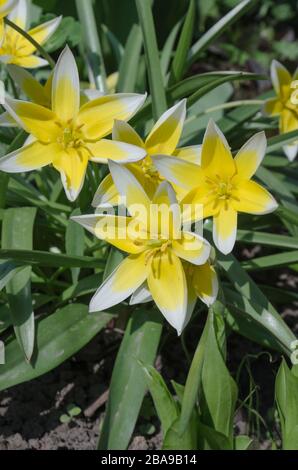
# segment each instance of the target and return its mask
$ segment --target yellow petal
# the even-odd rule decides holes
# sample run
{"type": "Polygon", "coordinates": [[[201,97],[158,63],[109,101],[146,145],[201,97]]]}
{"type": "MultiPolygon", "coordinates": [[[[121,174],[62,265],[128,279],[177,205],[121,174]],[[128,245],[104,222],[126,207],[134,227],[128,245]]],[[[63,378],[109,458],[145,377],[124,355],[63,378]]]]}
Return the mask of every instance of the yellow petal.
{"type": "Polygon", "coordinates": [[[141,185],[132,173],[126,168],[113,161],[109,161],[109,167],[113,180],[120,195],[124,199],[123,202],[131,215],[142,221],[147,226],[150,213],[150,200],[141,185]]]}
{"type": "Polygon", "coordinates": [[[172,157],[163,155],[152,157],[152,161],[160,174],[169,181],[174,184],[189,191],[192,189],[201,185],[203,181],[203,176],[201,168],[193,163],[185,161],[176,157],[172,157]]]}
{"type": "Polygon", "coordinates": [[[209,257],[211,248],[209,243],[197,234],[189,232],[182,232],[180,239],[173,240],[172,244],[173,250],[178,257],[190,262],[191,263],[197,265],[204,264],[209,257]]]}
{"type": "Polygon", "coordinates": [[[176,149],[173,153],[173,156],[175,156],[182,160],[198,165],[202,164],[201,163],[201,154],[202,146],[200,145],[194,145],[192,146],[184,147],[176,149]]]}
{"type": "Polygon", "coordinates": [[[235,161],[237,169],[237,173],[240,178],[250,179],[252,175],[256,172],[263,159],[265,155],[267,143],[265,133],[263,132],[259,132],[250,138],[242,147],[237,154],[234,161],[235,161]]]}
{"type": "Polygon", "coordinates": [[[194,271],[192,280],[194,289],[197,295],[208,307],[213,304],[217,297],[218,293],[218,280],[216,272],[213,266],[211,266],[209,262],[202,265],[194,267],[194,271]]]}
{"type": "Polygon", "coordinates": [[[170,324],[176,329],[178,334],[181,334],[185,321],[187,313],[187,303],[188,299],[186,279],[182,264],[179,258],[172,252],[168,250],[167,252],[155,256],[151,263],[150,270],[147,281],[150,292],[157,306],[170,324]]]}
{"type": "Polygon", "coordinates": [[[17,0],[1,0],[0,3],[0,18],[2,18],[6,16],[16,5],[17,4],[17,0]]]}
{"type": "Polygon", "coordinates": [[[183,100],[165,112],[156,123],[145,141],[145,145],[149,155],[161,154],[171,155],[176,148],[180,139],[186,114],[186,100],[183,100]]]}
{"type": "Polygon", "coordinates": [[[101,311],[109,308],[123,301],[131,295],[145,280],[147,276],[147,271],[145,259],[146,257],[144,253],[128,256],[113,272],[103,283],[97,291],[90,302],[89,311],[92,312],[101,311]]]}
{"type": "Polygon", "coordinates": [[[82,188],[84,182],[88,161],[89,153],[83,148],[76,149],[74,148],[70,148],[66,151],[61,149],[60,152],[53,155],[53,165],[60,173],[63,185],[67,196],[70,201],[74,201],[79,194],[82,188]]]}
{"type": "Polygon", "coordinates": [[[261,186],[257,183],[253,181],[242,181],[235,192],[236,200],[233,200],[232,204],[235,210],[242,212],[253,214],[267,214],[273,211],[277,208],[277,204],[275,200],[268,191],[261,186]]]}
{"type": "Polygon", "coordinates": [[[127,122],[118,120],[116,119],[114,123],[112,134],[113,140],[125,142],[130,144],[144,148],[144,143],[143,141],[138,134],[127,122]]]}
{"type": "Polygon", "coordinates": [[[46,66],[48,65],[48,62],[44,59],[40,57],[38,57],[34,55],[30,55],[28,56],[12,56],[8,59],[6,63],[13,64],[23,67],[31,69],[33,69],[46,66]]]}
{"type": "Polygon", "coordinates": [[[116,161],[121,163],[125,163],[134,162],[139,160],[143,158],[146,154],[145,150],[140,147],[122,142],[119,142],[106,139],[102,139],[97,142],[93,143],[88,143],[87,146],[90,152],[90,156],[91,160],[100,163],[108,163],[108,160],[116,161]]]}
{"type": "Polygon", "coordinates": [[[213,177],[219,174],[221,178],[228,178],[234,175],[236,171],[236,167],[228,144],[223,134],[216,125],[213,120],[210,120],[205,133],[202,146],[201,166],[207,176],[213,177]]]}
{"type": "Polygon", "coordinates": [[[237,211],[229,204],[225,205],[227,206],[223,206],[218,215],[213,217],[213,239],[216,246],[223,254],[227,254],[231,252],[234,246],[236,238],[237,228],[237,211]]]}
{"type": "Polygon", "coordinates": [[[59,129],[56,123],[56,115],[50,110],[37,104],[13,99],[6,97],[4,107],[18,123],[25,130],[30,134],[32,134],[39,140],[45,143],[56,141],[59,134],[59,129]]]}
{"type": "Polygon", "coordinates": [[[42,144],[39,142],[34,142],[11,153],[0,159],[0,170],[10,173],[16,173],[28,171],[37,169],[47,165],[51,163],[54,155],[59,148],[57,144],[42,144]]]}
{"type": "Polygon", "coordinates": [[[284,106],[283,105],[281,101],[277,98],[273,98],[265,101],[263,108],[263,112],[268,115],[270,116],[274,116],[279,115],[282,111],[284,106]]]}
{"type": "MultiPolygon", "coordinates": [[[[55,32],[59,26],[62,19],[62,15],[38,26],[28,31],[28,33],[38,44],[43,45],[55,32]]],[[[22,48],[21,55],[29,55],[34,53],[37,49],[28,41],[26,41],[26,45],[22,48]]]]}
{"type": "Polygon", "coordinates": [[[200,186],[187,193],[185,197],[181,200],[180,204],[182,209],[182,217],[183,223],[195,222],[211,216],[217,215],[219,211],[219,207],[216,203],[215,195],[210,192],[210,187],[206,183],[202,183],[200,186]]]}
{"type": "Polygon", "coordinates": [[[66,46],[59,58],[54,71],[52,87],[52,108],[55,114],[59,117],[62,122],[67,122],[76,119],[79,111],[80,103],[80,84],[78,71],[74,56],[68,46],[66,46]]]}
{"type": "Polygon", "coordinates": [[[298,129],[298,114],[296,113],[292,110],[288,109],[284,109],[281,114],[280,117],[280,133],[284,133],[292,131],[298,129]]]}
{"type": "Polygon", "coordinates": [[[141,253],[145,249],[145,245],[135,238],[135,233],[129,228],[132,221],[131,217],[118,216],[114,215],[91,214],[91,215],[74,216],[72,219],[77,222],[98,238],[106,241],[121,250],[133,254],[141,253]]]}
{"type": "Polygon", "coordinates": [[[23,29],[26,29],[27,19],[28,13],[27,0],[18,0],[15,4],[15,5],[12,11],[11,10],[8,16],[9,20],[16,24],[18,26],[23,29]]]}
{"type": "Polygon", "coordinates": [[[102,96],[85,104],[80,110],[78,124],[84,124],[83,128],[86,139],[97,140],[111,133],[115,119],[127,121],[138,111],[138,109],[143,105],[146,95],[118,93],[118,94],[102,96]]]}
{"type": "Polygon", "coordinates": [[[275,60],[273,60],[271,64],[271,78],[274,89],[277,95],[284,100],[289,98],[291,91],[290,84],[291,86],[292,79],[291,75],[288,71],[282,64],[275,60]]]}
{"type": "Polygon", "coordinates": [[[152,235],[161,235],[166,239],[172,239],[180,236],[181,219],[180,208],[178,204],[174,190],[168,182],[164,181],[158,187],[152,201],[150,216],[150,229],[152,235]]]}
{"type": "Polygon", "coordinates": [[[23,68],[15,65],[8,65],[7,69],[11,77],[14,81],[19,87],[32,101],[45,107],[49,107],[50,102],[43,86],[36,80],[34,76],[23,68]]]}
{"type": "Polygon", "coordinates": [[[110,174],[108,174],[101,182],[95,194],[92,203],[92,207],[96,207],[107,204],[113,205],[117,205],[118,203],[119,194],[116,187],[110,174]]]}

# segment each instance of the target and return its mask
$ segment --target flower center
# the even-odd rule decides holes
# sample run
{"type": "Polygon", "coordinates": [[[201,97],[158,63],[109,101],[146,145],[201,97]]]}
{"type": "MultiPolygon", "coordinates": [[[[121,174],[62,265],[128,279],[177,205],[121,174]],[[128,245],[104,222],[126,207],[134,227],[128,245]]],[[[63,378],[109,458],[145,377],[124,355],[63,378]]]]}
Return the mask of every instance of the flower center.
{"type": "Polygon", "coordinates": [[[58,143],[62,145],[62,147],[66,150],[70,148],[78,148],[82,146],[84,142],[83,135],[81,131],[82,126],[73,126],[72,124],[68,123],[67,123],[66,127],[64,127],[59,123],[56,124],[61,128],[61,133],[59,133],[59,135],[57,139],[58,143]]]}
{"type": "Polygon", "coordinates": [[[161,239],[157,239],[155,240],[151,240],[147,242],[147,246],[149,249],[146,255],[145,262],[146,265],[154,259],[155,257],[160,256],[166,252],[171,246],[173,241],[169,240],[161,239]]]}
{"type": "Polygon", "coordinates": [[[156,180],[157,183],[162,181],[162,179],[159,174],[157,170],[153,164],[151,157],[148,154],[144,159],[140,161],[140,165],[145,177],[156,180]]]}
{"type": "Polygon", "coordinates": [[[218,175],[214,177],[207,177],[206,182],[210,188],[209,196],[213,197],[214,201],[214,208],[219,205],[223,204],[227,208],[229,202],[233,199],[238,201],[238,198],[235,193],[236,186],[233,183],[231,178],[224,179],[218,175]]]}

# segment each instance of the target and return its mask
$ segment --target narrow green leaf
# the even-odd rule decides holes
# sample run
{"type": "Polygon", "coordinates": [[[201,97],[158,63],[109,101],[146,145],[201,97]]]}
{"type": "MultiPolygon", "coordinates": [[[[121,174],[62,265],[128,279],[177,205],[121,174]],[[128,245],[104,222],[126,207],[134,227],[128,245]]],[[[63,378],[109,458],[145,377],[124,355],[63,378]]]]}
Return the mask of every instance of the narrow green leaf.
{"type": "Polygon", "coordinates": [[[286,266],[293,264],[298,262],[298,250],[286,252],[283,253],[273,254],[248,260],[242,263],[242,267],[247,271],[262,270],[272,269],[277,267],[286,266]]]}
{"type": "Polygon", "coordinates": [[[234,450],[249,450],[252,448],[253,444],[253,438],[252,440],[249,436],[243,435],[238,435],[240,436],[236,436],[234,440],[234,450]]]}
{"type": "Polygon", "coordinates": [[[155,310],[147,310],[143,308],[135,310],[129,320],[116,360],[114,367],[111,381],[109,398],[103,428],[99,442],[99,449],[117,450],[126,449],[128,445],[135,426],[146,389],[146,380],[143,372],[139,365],[138,360],[150,365],[154,361],[159,342],[162,329],[162,318],[160,313],[155,310]]]}
{"type": "Polygon", "coordinates": [[[192,38],[196,11],[195,6],[195,0],[189,0],[189,6],[183,26],[177,47],[172,64],[170,77],[169,80],[169,84],[175,83],[179,81],[182,77],[184,72],[187,56],[189,52],[189,48],[191,44],[192,38]]]}
{"type": "Polygon", "coordinates": [[[144,372],[146,378],[146,382],[153,400],[157,414],[161,423],[162,431],[164,437],[172,425],[176,420],[178,416],[178,407],[175,401],[162,377],[156,370],[154,367],[146,365],[142,363],[140,365],[144,372]]]}
{"type": "Polygon", "coordinates": [[[32,363],[28,364],[24,359],[15,339],[10,339],[5,345],[5,349],[6,365],[0,365],[0,390],[4,390],[20,383],[28,381],[40,376],[53,369],[72,356],[90,341],[115,315],[103,312],[88,314],[88,306],[81,304],[71,304],[62,309],[57,310],[54,314],[36,320],[36,349],[32,359],[32,363]]]}
{"type": "MultiPolygon", "coordinates": [[[[6,289],[13,322],[14,330],[20,346],[27,360],[30,361],[34,347],[34,315],[32,306],[31,289],[31,267],[29,266],[14,274],[14,276],[6,285],[6,289]]],[[[20,249],[23,248],[28,250],[32,250],[33,244],[33,227],[36,214],[36,209],[31,206],[26,208],[12,208],[5,210],[2,228],[2,248],[20,249]]]]}
{"type": "Polygon", "coordinates": [[[152,100],[153,118],[156,120],[166,111],[167,107],[166,97],[165,95],[163,81],[160,64],[159,55],[153,18],[151,8],[151,4],[150,0],[136,0],[136,5],[140,23],[142,29],[146,60],[149,84],[152,100]]]}
{"type": "MultiPolygon", "coordinates": [[[[83,256],[84,252],[84,241],[85,235],[83,227],[81,226],[70,218],[66,229],[65,238],[65,247],[67,255],[83,256]]],[[[77,283],[80,271],[80,268],[71,268],[72,279],[73,283],[77,283]]],[[[75,209],[71,215],[73,216],[80,215],[81,213],[80,209],[75,209]]]]}
{"type": "Polygon", "coordinates": [[[201,53],[220,35],[230,26],[254,6],[256,0],[243,0],[237,5],[229,12],[224,16],[202,36],[192,47],[189,54],[188,62],[188,66],[195,62],[201,53]]]}
{"type": "Polygon", "coordinates": [[[0,290],[1,290],[13,279],[15,275],[23,269],[28,269],[25,267],[19,266],[12,262],[8,261],[6,262],[0,263],[0,290]]]}
{"type": "Polygon", "coordinates": [[[298,136],[298,129],[293,131],[277,135],[268,139],[267,146],[267,153],[281,149],[284,146],[293,143],[293,141],[297,140],[298,136]]]}
{"type": "Polygon", "coordinates": [[[237,230],[237,239],[238,241],[250,244],[260,244],[266,246],[280,247],[285,248],[294,249],[298,249],[298,237],[292,237],[288,236],[256,231],[246,230],[237,230]]]}
{"type": "Polygon", "coordinates": [[[68,256],[64,254],[60,254],[48,252],[40,251],[17,250],[13,249],[0,249],[0,259],[5,260],[11,260],[17,263],[34,265],[35,264],[44,266],[55,267],[65,267],[69,268],[73,267],[90,268],[102,268],[104,264],[103,260],[91,257],[83,256],[80,257],[76,256],[68,256]]]}
{"type": "Polygon", "coordinates": [[[142,33],[141,29],[139,25],[133,25],[127,40],[124,51],[119,70],[119,77],[117,87],[117,92],[134,92],[136,84],[138,72],[140,57],[143,41],[142,33]]]}
{"type": "Polygon", "coordinates": [[[166,85],[167,81],[166,77],[167,77],[168,68],[171,60],[171,58],[176,40],[179,30],[181,26],[181,21],[179,21],[173,28],[168,37],[164,45],[161,55],[160,63],[165,85],[166,85]]]}

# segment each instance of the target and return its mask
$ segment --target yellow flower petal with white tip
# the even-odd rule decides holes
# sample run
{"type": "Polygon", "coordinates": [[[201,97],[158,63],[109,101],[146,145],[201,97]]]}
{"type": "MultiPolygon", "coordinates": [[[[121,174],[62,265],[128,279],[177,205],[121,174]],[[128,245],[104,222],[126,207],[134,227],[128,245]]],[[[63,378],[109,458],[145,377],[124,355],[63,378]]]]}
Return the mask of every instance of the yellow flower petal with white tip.
{"type": "Polygon", "coordinates": [[[159,155],[152,157],[155,166],[161,175],[165,178],[172,183],[189,190],[196,187],[200,185],[202,181],[202,173],[201,168],[197,165],[191,162],[185,161],[176,157],[172,157],[163,155],[159,155]]]}
{"type": "Polygon", "coordinates": [[[0,0],[0,18],[2,18],[6,16],[16,5],[18,0],[0,0]]]}
{"type": "Polygon", "coordinates": [[[142,149],[133,145],[122,142],[118,142],[114,140],[101,139],[99,142],[91,143],[93,142],[88,143],[87,147],[90,153],[90,159],[95,162],[102,163],[108,163],[108,160],[111,159],[118,162],[125,163],[133,162],[137,161],[141,159],[145,156],[146,152],[142,149]]]}
{"type": "Polygon", "coordinates": [[[116,119],[114,123],[112,134],[113,140],[121,141],[137,146],[144,148],[144,143],[143,141],[138,134],[129,124],[124,121],[121,121],[116,119]]]}
{"type": "Polygon", "coordinates": [[[50,106],[50,102],[49,98],[46,93],[44,88],[33,75],[23,68],[15,65],[8,65],[7,68],[9,74],[14,81],[27,96],[34,102],[43,106],[48,107],[50,106]]]}
{"type": "Polygon", "coordinates": [[[217,297],[219,288],[218,284],[218,280],[216,272],[213,266],[208,262],[204,264],[193,268],[193,272],[192,283],[194,290],[196,294],[208,307],[214,303],[217,297]]]}
{"type": "Polygon", "coordinates": [[[142,95],[130,93],[120,93],[118,94],[102,96],[97,99],[87,103],[80,109],[78,120],[78,124],[84,126],[84,132],[87,139],[94,140],[104,137],[112,132],[113,125],[115,119],[122,120],[128,120],[138,111],[143,104],[146,98],[146,95],[142,95]]]}
{"type": "Polygon", "coordinates": [[[186,113],[186,100],[183,100],[165,112],[156,123],[146,139],[145,144],[147,150],[150,155],[161,154],[171,155],[176,148],[181,136],[186,113]]]}
{"type": "Polygon", "coordinates": [[[66,122],[76,119],[79,112],[80,104],[80,84],[78,71],[74,57],[67,45],[59,58],[54,71],[52,87],[52,109],[61,121],[66,122]]]}
{"type": "Polygon", "coordinates": [[[92,206],[96,208],[101,205],[109,204],[112,205],[117,205],[118,201],[119,194],[115,185],[112,178],[111,174],[108,174],[101,182],[95,194],[92,202],[92,206]]]}
{"type": "Polygon", "coordinates": [[[201,154],[202,146],[200,145],[195,145],[191,146],[179,148],[178,148],[173,152],[173,156],[179,157],[178,158],[194,164],[199,165],[201,164],[201,154]]]}
{"type": "Polygon", "coordinates": [[[271,78],[274,89],[277,95],[283,99],[287,99],[289,95],[290,90],[290,86],[292,79],[291,75],[287,69],[281,63],[274,59],[271,64],[271,78]]]}
{"type": "Polygon", "coordinates": [[[0,159],[0,170],[10,173],[16,173],[34,170],[42,167],[47,165],[51,163],[53,154],[57,151],[58,145],[48,145],[42,144],[38,142],[34,142],[17,150],[11,153],[0,159]]]}
{"type": "Polygon", "coordinates": [[[146,255],[142,253],[138,255],[131,255],[124,259],[108,278],[104,281],[91,300],[89,310],[91,312],[101,311],[109,308],[121,302],[129,297],[145,280],[147,276],[147,271],[145,259],[146,255]]]}
{"type": "MultiPolygon", "coordinates": [[[[42,24],[29,30],[28,33],[38,44],[42,45],[52,36],[59,26],[62,20],[62,16],[60,16],[42,24]]],[[[34,45],[28,41],[25,42],[21,52],[24,55],[29,55],[35,53],[36,49],[34,45]]]]}
{"type": "Polygon", "coordinates": [[[187,300],[188,300],[186,279],[182,264],[179,258],[172,252],[166,252],[153,258],[147,280],[149,289],[154,300],[159,309],[163,314],[168,322],[177,330],[178,335],[181,334],[184,324],[187,312],[187,300]]]}
{"type": "Polygon", "coordinates": [[[264,188],[254,181],[241,181],[241,183],[235,192],[235,198],[232,203],[233,208],[238,211],[253,214],[257,214],[262,215],[270,213],[276,209],[278,205],[272,195],[264,188]]]}
{"type": "Polygon", "coordinates": [[[237,211],[230,206],[228,206],[221,209],[217,216],[214,216],[213,221],[213,239],[216,246],[223,254],[227,254],[231,252],[234,246],[236,238],[237,230],[237,211]]]}
{"type": "Polygon", "coordinates": [[[265,155],[266,151],[267,144],[266,137],[264,132],[260,132],[251,137],[242,147],[237,154],[235,158],[235,161],[237,169],[237,174],[240,178],[249,179],[255,174],[265,155]]]}
{"type": "Polygon", "coordinates": [[[200,265],[205,263],[209,257],[211,248],[209,243],[204,239],[198,235],[194,233],[183,231],[179,239],[173,240],[172,245],[173,250],[177,256],[195,265],[200,265]]]}
{"type": "Polygon", "coordinates": [[[27,23],[28,11],[28,7],[27,0],[18,0],[15,4],[15,5],[12,11],[11,10],[8,17],[10,21],[11,21],[23,29],[26,29],[27,23]]]}

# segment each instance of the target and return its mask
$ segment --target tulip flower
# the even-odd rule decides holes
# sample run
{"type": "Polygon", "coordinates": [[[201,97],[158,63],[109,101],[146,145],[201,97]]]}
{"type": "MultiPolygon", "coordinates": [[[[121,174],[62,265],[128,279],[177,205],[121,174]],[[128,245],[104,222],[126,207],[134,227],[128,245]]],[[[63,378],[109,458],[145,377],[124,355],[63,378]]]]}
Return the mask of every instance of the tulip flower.
{"type": "Polygon", "coordinates": [[[109,165],[111,174],[120,196],[125,199],[129,216],[96,214],[72,217],[79,223],[97,237],[106,241],[129,254],[98,289],[90,303],[90,312],[105,310],[123,301],[146,285],[154,301],[167,320],[180,334],[188,318],[188,295],[187,280],[183,265],[184,261],[196,266],[205,264],[209,258],[210,250],[210,244],[197,234],[182,229],[183,222],[174,190],[169,183],[165,181],[161,183],[152,199],[148,195],[135,177],[126,167],[110,161],[109,165]],[[167,216],[161,217],[160,213],[167,216]]]}
{"type": "MultiPolygon", "coordinates": [[[[276,209],[277,203],[268,191],[251,179],[264,157],[266,149],[266,139],[264,131],[254,135],[239,151],[233,159],[228,143],[220,130],[210,119],[203,141],[201,162],[200,166],[188,162],[165,156],[154,157],[155,165],[159,171],[167,180],[190,191],[181,202],[181,204],[189,204],[193,207],[201,203],[203,211],[202,218],[213,217],[213,237],[215,245],[222,253],[227,254],[231,252],[234,246],[237,232],[237,216],[238,212],[254,214],[268,214],[276,209]]],[[[192,220],[194,211],[188,211],[188,217],[192,220]]]]}
{"type": "MultiPolygon", "coordinates": [[[[35,68],[46,65],[49,63],[44,59],[35,55],[36,49],[34,45],[30,42],[26,38],[11,27],[2,23],[2,38],[0,50],[0,62],[7,64],[15,64],[27,68],[35,68]]],[[[56,18],[27,31],[26,27],[28,12],[27,0],[18,0],[15,6],[8,16],[9,20],[27,32],[38,44],[42,45],[51,37],[58,27],[61,21],[61,17],[56,18]]]]}
{"type": "Polygon", "coordinates": [[[67,46],[62,53],[56,65],[53,75],[51,109],[37,104],[13,99],[7,97],[4,107],[25,131],[29,133],[32,137],[29,144],[11,153],[0,160],[0,170],[14,173],[34,170],[50,164],[60,172],[63,185],[67,196],[70,201],[75,201],[83,185],[85,174],[89,160],[106,164],[109,158],[124,163],[132,162],[144,157],[145,151],[136,146],[102,138],[111,133],[115,118],[128,119],[138,110],[147,96],[135,94],[118,94],[103,96],[80,106],[80,85],[78,71],[74,57],[67,46]]]}
{"type": "MultiPolygon", "coordinates": [[[[272,116],[279,116],[279,130],[281,134],[292,131],[298,130],[298,110],[297,105],[291,98],[294,90],[291,86],[292,82],[298,79],[298,68],[292,76],[286,68],[276,60],[273,60],[271,66],[271,78],[276,96],[266,101],[263,109],[265,114],[272,116]]],[[[283,147],[285,153],[289,160],[293,161],[297,155],[298,147],[298,141],[293,142],[295,143],[283,147]]]]}
{"type": "MultiPolygon", "coordinates": [[[[146,151],[146,157],[136,163],[128,165],[129,170],[134,174],[137,179],[151,197],[153,196],[162,179],[158,172],[151,157],[160,153],[177,157],[184,160],[199,163],[200,157],[201,146],[195,145],[181,148],[177,148],[182,133],[186,112],[186,100],[184,99],[166,111],[158,120],[144,141],[133,128],[128,123],[118,120],[115,121],[113,129],[113,139],[135,145],[146,151]]],[[[92,205],[96,207],[106,203],[113,204],[117,204],[118,197],[118,193],[110,174],[101,183],[95,195],[92,205]]],[[[182,197],[182,194],[178,196],[182,197]]]]}

